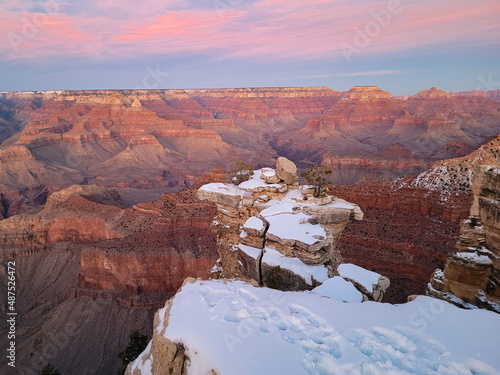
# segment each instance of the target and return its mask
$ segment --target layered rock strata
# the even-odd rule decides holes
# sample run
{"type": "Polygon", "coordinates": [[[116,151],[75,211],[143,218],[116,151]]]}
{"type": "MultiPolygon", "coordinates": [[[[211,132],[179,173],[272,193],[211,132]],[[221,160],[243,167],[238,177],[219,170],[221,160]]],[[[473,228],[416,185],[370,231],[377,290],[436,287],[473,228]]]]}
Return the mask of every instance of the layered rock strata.
{"type": "Polygon", "coordinates": [[[471,208],[470,217],[462,222],[461,229],[461,234],[456,246],[457,252],[449,258],[443,270],[437,269],[432,276],[427,293],[464,307],[472,307],[476,306],[489,309],[500,313],[500,169],[490,166],[481,166],[477,172],[473,185],[474,201],[471,208]]]}
{"type": "MultiPolygon", "coordinates": [[[[423,91],[403,101],[375,86],[361,86],[342,93],[325,87],[191,90],[114,90],[11,92],[0,92],[0,195],[45,186],[51,191],[77,184],[93,184],[121,188],[159,189],[177,191],[192,184],[205,171],[216,168],[228,168],[237,160],[245,160],[255,165],[267,166],[279,155],[285,156],[302,168],[307,168],[312,161],[326,165],[333,171],[331,177],[334,184],[354,184],[365,178],[388,179],[421,173],[437,160],[466,155],[500,130],[498,102],[480,96],[454,97],[434,88],[423,91]]],[[[2,209],[4,218],[21,211],[15,203],[12,210],[2,209]]]]}
{"type": "MultiPolygon", "coordinates": [[[[152,326],[154,313],[180,286],[187,276],[208,278],[212,267],[218,257],[214,236],[209,227],[216,212],[215,205],[195,199],[195,189],[172,194],[163,194],[160,199],[126,208],[114,189],[89,185],[70,187],[49,196],[43,211],[32,215],[19,215],[0,221],[0,259],[4,265],[13,258],[16,264],[17,308],[16,370],[24,374],[38,374],[49,361],[64,374],[116,374],[124,367],[117,354],[129,343],[129,335],[137,329],[146,334],[152,326]]],[[[224,171],[213,171],[201,180],[206,182],[221,181],[225,176],[224,171]]],[[[0,330],[0,346],[6,347],[8,325],[1,325],[0,330]]],[[[8,278],[0,277],[0,287],[6,291],[8,278]]],[[[7,368],[7,357],[0,358],[0,367],[7,368]]],[[[5,311],[3,304],[0,311],[5,311]]]]}
{"type": "MultiPolygon", "coordinates": [[[[217,236],[217,245],[220,259],[214,269],[214,276],[223,278],[242,277],[254,279],[262,285],[283,290],[303,290],[312,289],[330,277],[338,275],[337,268],[343,260],[334,247],[349,220],[361,220],[364,214],[357,205],[332,196],[328,196],[317,198],[313,197],[314,186],[298,186],[295,164],[284,158],[279,158],[276,170],[268,168],[255,171],[250,179],[239,184],[238,186],[220,183],[203,185],[197,192],[198,199],[216,202],[218,213],[211,225],[217,236]]],[[[365,291],[367,299],[375,297],[365,291]]],[[[380,300],[384,292],[374,298],[380,300]]]]}

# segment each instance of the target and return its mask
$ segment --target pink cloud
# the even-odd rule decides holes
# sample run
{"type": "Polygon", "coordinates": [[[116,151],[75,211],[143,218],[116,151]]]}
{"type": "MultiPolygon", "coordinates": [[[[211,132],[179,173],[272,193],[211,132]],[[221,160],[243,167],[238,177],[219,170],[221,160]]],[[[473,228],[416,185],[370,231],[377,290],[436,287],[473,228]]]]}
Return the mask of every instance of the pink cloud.
{"type": "Polygon", "coordinates": [[[141,40],[146,40],[159,39],[173,37],[181,37],[192,36],[202,38],[206,38],[208,34],[218,31],[219,26],[229,23],[237,18],[244,16],[245,13],[241,11],[230,11],[221,18],[212,10],[208,11],[182,11],[172,12],[160,17],[152,24],[144,26],[133,26],[129,32],[125,34],[117,35],[115,39],[122,42],[127,42],[141,40]]]}
{"type": "Polygon", "coordinates": [[[77,28],[73,23],[70,17],[63,14],[31,13],[27,12],[17,13],[0,11],[0,23],[3,26],[0,32],[0,40],[2,40],[0,51],[4,58],[23,58],[27,59],[48,56],[58,56],[88,41],[89,36],[77,28]]]}
{"type": "MultiPolygon", "coordinates": [[[[218,6],[215,1],[210,8],[188,9],[188,2],[154,0],[147,6],[115,0],[89,0],[80,12],[62,13],[66,10],[63,6],[60,13],[49,16],[49,21],[40,26],[36,34],[14,50],[9,46],[9,34],[22,35],[23,20],[35,17],[34,13],[10,11],[0,11],[0,39],[7,41],[0,46],[1,59],[64,55],[97,58],[104,55],[122,57],[176,53],[204,54],[217,58],[254,58],[263,59],[342,57],[342,43],[354,44],[355,33],[374,22],[373,12],[382,12],[387,9],[388,1],[359,0],[355,5],[349,0],[267,0],[231,6],[218,6]]],[[[372,36],[361,52],[368,54],[382,54],[408,50],[425,46],[431,48],[448,43],[452,49],[473,43],[494,44],[499,37],[500,3],[495,1],[472,4],[468,1],[446,0],[437,3],[430,0],[415,1],[400,0],[400,12],[391,15],[391,20],[372,36]]],[[[19,5],[18,0],[9,0],[13,4],[19,5]]]]}
{"type": "MultiPolygon", "coordinates": [[[[393,16],[391,23],[376,36],[372,38],[372,43],[367,49],[366,53],[376,54],[403,51],[423,47],[429,50],[447,48],[465,48],[471,45],[492,45],[497,44],[500,33],[500,3],[494,2],[479,4],[461,4],[454,1],[444,1],[431,7],[418,4],[403,5],[401,13],[393,16]]],[[[363,28],[366,24],[358,24],[358,28],[363,28]]]]}

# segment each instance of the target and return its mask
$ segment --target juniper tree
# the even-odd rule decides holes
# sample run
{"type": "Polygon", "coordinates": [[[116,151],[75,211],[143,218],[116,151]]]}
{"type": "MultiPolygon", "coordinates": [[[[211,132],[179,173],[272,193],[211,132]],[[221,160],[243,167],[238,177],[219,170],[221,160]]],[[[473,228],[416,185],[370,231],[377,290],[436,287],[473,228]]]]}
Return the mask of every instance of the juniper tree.
{"type": "Polygon", "coordinates": [[[326,192],[324,186],[329,183],[327,176],[333,172],[324,165],[315,164],[314,166],[308,168],[305,172],[301,173],[301,176],[306,179],[309,184],[314,186],[314,197],[316,198],[321,197],[326,195],[326,192]]]}
{"type": "Polygon", "coordinates": [[[250,178],[253,174],[253,166],[246,162],[238,161],[239,162],[235,162],[231,169],[231,173],[230,178],[232,183],[238,185],[242,182],[249,180],[250,178]]]}

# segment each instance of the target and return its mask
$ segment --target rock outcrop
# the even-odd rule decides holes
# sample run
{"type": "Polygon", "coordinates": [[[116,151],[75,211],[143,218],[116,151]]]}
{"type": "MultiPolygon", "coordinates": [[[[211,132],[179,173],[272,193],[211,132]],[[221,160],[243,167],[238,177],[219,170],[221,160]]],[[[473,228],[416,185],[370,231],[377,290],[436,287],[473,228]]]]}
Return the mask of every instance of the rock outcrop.
{"type": "Polygon", "coordinates": [[[492,166],[482,166],[475,174],[475,179],[473,187],[474,199],[470,213],[470,217],[462,222],[460,238],[456,246],[458,251],[449,258],[443,270],[437,269],[432,276],[428,289],[428,294],[448,301],[464,307],[476,306],[489,309],[500,313],[500,169],[492,166]]]}
{"type": "MultiPolygon", "coordinates": [[[[315,198],[313,186],[299,186],[297,182],[296,167],[292,162],[284,158],[279,158],[276,170],[267,168],[255,171],[250,179],[237,185],[217,183],[204,185],[197,191],[198,198],[216,203],[218,212],[212,224],[214,231],[217,235],[217,246],[220,258],[214,269],[214,276],[223,278],[240,277],[254,279],[262,285],[283,290],[303,290],[312,289],[330,277],[338,275],[337,268],[343,261],[335,247],[347,223],[351,220],[362,220],[363,213],[358,206],[332,196],[315,198]]],[[[379,282],[381,293],[363,290],[368,299],[380,300],[389,284],[379,282]]]]}

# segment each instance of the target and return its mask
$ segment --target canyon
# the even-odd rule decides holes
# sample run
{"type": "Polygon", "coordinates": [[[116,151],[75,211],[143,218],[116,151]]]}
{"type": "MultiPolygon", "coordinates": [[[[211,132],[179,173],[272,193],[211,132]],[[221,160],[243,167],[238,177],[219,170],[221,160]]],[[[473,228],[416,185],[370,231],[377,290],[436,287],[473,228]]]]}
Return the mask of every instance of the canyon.
{"type": "MultiPolygon", "coordinates": [[[[115,373],[122,367],[116,355],[125,347],[132,330],[150,333],[155,310],[176,292],[186,277],[209,278],[220,255],[210,222],[217,213],[216,204],[196,198],[197,189],[206,184],[227,182],[227,172],[235,161],[245,160],[257,168],[274,167],[278,156],[287,157],[298,166],[297,174],[314,163],[322,163],[332,170],[329,194],[360,206],[364,220],[344,222],[342,235],[336,238],[335,249],[346,263],[353,263],[388,277],[392,283],[383,296],[383,302],[404,303],[410,294],[424,294],[432,274],[454,254],[461,227],[460,222],[469,216],[475,170],[482,165],[500,165],[500,109],[496,96],[445,92],[432,88],[405,99],[396,98],[377,87],[356,87],[344,93],[320,87],[251,89],[72,91],[0,93],[0,246],[2,263],[14,259],[18,270],[19,361],[26,364],[23,373],[38,373],[47,362],[53,362],[64,374],[115,373]],[[91,333],[98,327],[104,339],[91,333]]],[[[245,241],[258,241],[251,234],[245,241]]],[[[239,239],[239,233],[228,233],[239,239]]],[[[0,286],[7,287],[3,277],[0,286]]]]}
{"type": "MultiPolygon", "coordinates": [[[[180,287],[186,276],[209,277],[211,268],[217,259],[216,244],[209,225],[216,210],[213,206],[196,200],[194,189],[170,194],[164,194],[160,199],[126,208],[117,190],[91,185],[78,185],[58,191],[49,196],[43,210],[35,214],[22,214],[0,221],[0,244],[3,265],[9,260],[15,262],[17,282],[17,360],[20,374],[37,374],[48,362],[55,363],[62,373],[86,374],[95,373],[115,373],[122,368],[117,354],[127,345],[130,332],[137,330],[148,332],[152,324],[153,312],[180,287]],[[121,333],[114,332],[118,321],[121,333]],[[95,335],[95,329],[99,329],[100,335],[95,335]]],[[[210,182],[225,175],[216,171],[207,175],[210,182]]],[[[2,288],[7,288],[5,277],[1,282],[2,288]]]]}
{"type": "Polygon", "coordinates": [[[500,113],[495,95],[454,96],[433,87],[402,100],[374,85],[340,92],[326,87],[182,90],[125,90],[0,92],[0,185],[1,215],[5,217],[29,210],[40,204],[49,192],[76,184],[90,184],[134,191],[135,203],[140,200],[141,190],[178,191],[190,186],[204,173],[215,168],[229,168],[235,161],[245,160],[257,167],[272,166],[277,156],[284,156],[296,163],[301,170],[315,163],[322,163],[333,170],[332,181],[336,185],[355,184],[366,178],[387,180],[421,173],[438,160],[466,155],[500,132],[500,113]]]}

